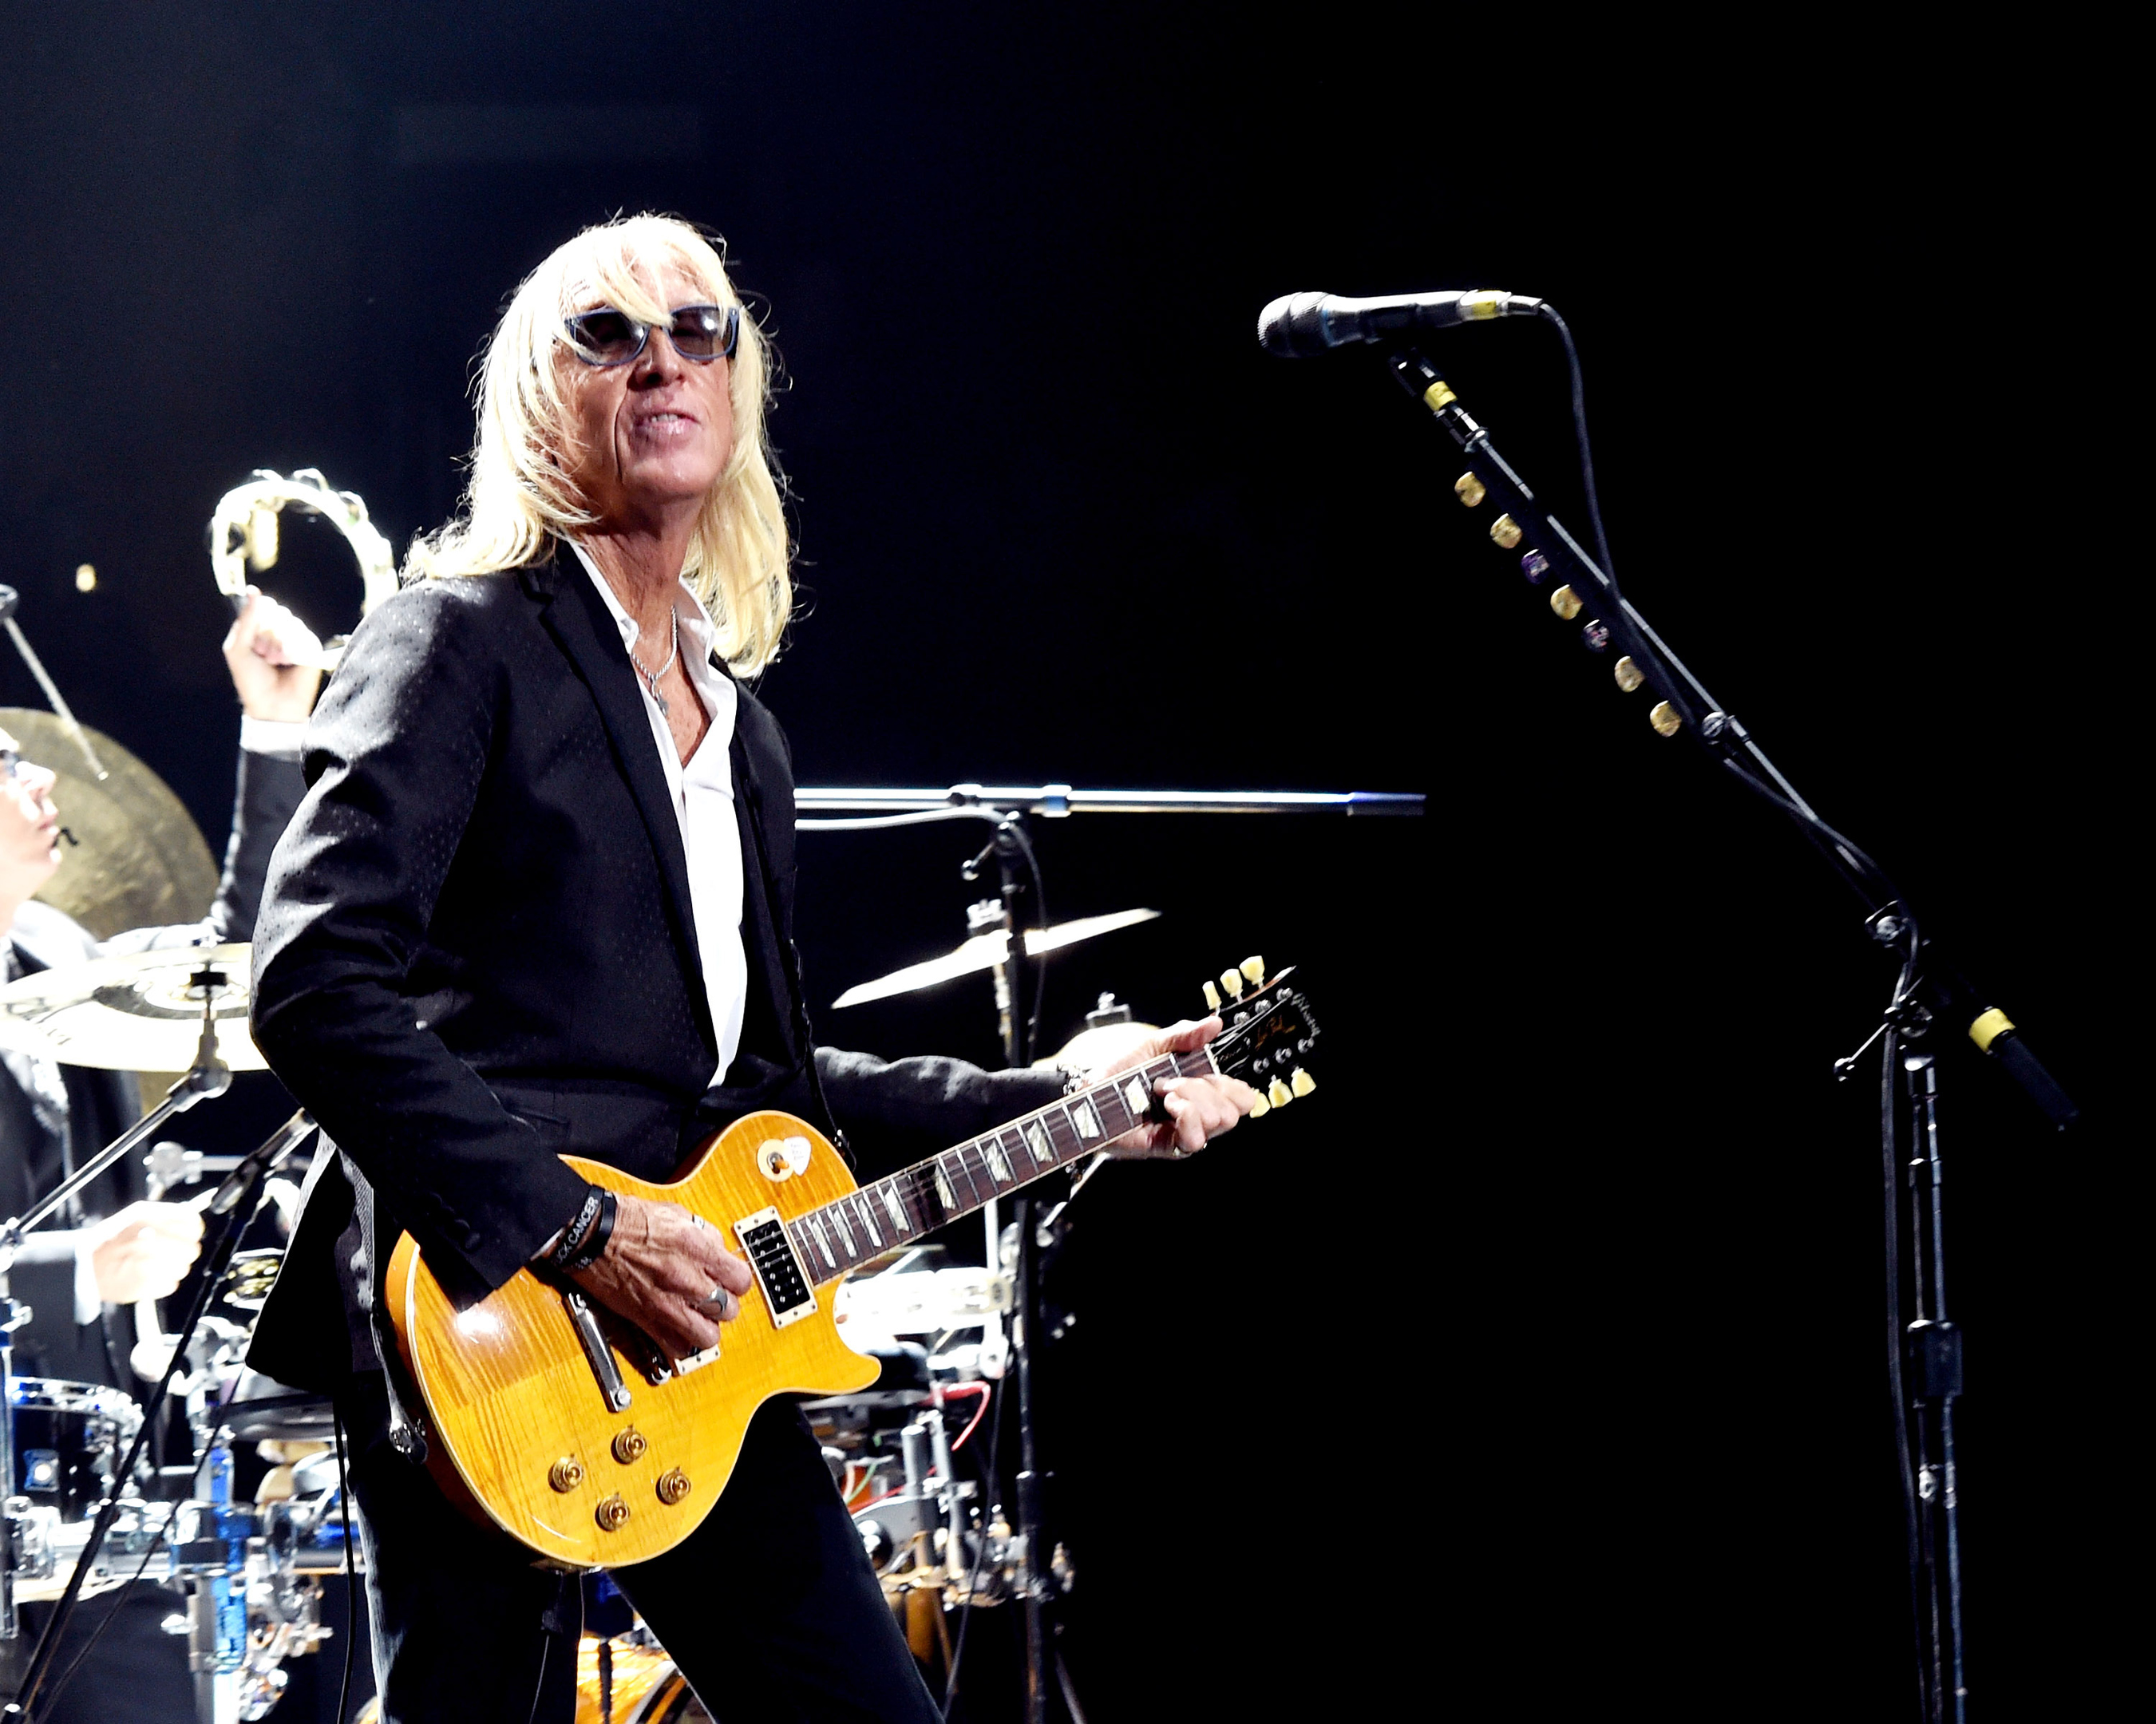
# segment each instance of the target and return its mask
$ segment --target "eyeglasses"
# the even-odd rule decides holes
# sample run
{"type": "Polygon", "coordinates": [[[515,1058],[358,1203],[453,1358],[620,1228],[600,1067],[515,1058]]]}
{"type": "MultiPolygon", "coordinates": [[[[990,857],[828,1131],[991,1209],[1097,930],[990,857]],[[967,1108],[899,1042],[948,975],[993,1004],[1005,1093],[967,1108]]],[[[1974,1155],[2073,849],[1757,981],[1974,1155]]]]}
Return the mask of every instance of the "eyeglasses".
{"type": "MultiPolygon", "coordinates": [[[[652,327],[613,307],[602,307],[564,320],[572,350],[584,363],[601,369],[629,364],[644,352],[652,327]]],[[[701,364],[735,355],[741,315],[739,305],[694,305],[675,308],[665,327],[675,350],[682,358],[701,364]]]]}

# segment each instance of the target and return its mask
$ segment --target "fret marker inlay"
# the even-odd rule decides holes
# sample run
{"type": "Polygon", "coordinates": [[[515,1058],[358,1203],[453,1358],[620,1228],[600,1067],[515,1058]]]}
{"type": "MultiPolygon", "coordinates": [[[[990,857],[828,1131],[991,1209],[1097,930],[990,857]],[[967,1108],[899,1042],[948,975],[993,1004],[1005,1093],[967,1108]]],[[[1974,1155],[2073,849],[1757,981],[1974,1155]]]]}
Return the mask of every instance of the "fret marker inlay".
{"type": "Polygon", "coordinates": [[[958,1204],[942,1162],[940,1156],[933,1165],[933,1179],[938,1197],[947,1212],[957,1210],[958,1204]]]}
{"type": "Polygon", "coordinates": [[[855,1199],[856,1212],[874,1246],[880,1249],[882,1244],[882,1236],[876,1225],[871,1208],[865,1193],[857,1193],[855,1199]]]}
{"type": "Polygon", "coordinates": [[[1013,1176],[999,1141],[994,1137],[986,1141],[985,1152],[987,1158],[994,1177],[998,1182],[1008,1183],[1013,1176]]]}
{"type": "Polygon", "coordinates": [[[903,1211],[896,1196],[893,1186],[887,1183],[879,1188],[880,1196],[897,1234],[902,1238],[906,1229],[906,1220],[903,1211]]]}
{"type": "Polygon", "coordinates": [[[1135,1120],[1144,1121],[1150,1111],[1150,1100],[1142,1079],[1137,1075],[1132,1075],[1122,1090],[1122,1098],[1135,1120]]]}
{"type": "Polygon", "coordinates": [[[1045,1167],[1054,1160],[1053,1150],[1045,1129],[1038,1121],[1028,1121],[1024,1128],[1024,1134],[1035,1162],[1045,1167]]]}
{"type": "Polygon", "coordinates": [[[1070,1105],[1066,1110],[1075,1124],[1081,1139],[1091,1139],[1101,1136],[1101,1124],[1089,1101],[1081,1097],[1070,1105]]]}
{"type": "Polygon", "coordinates": [[[808,1220],[809,1229],[828,1267],[836,1268],[836,1262],[824,1229],[819,1220],[813,1214],[808,1220]]]}

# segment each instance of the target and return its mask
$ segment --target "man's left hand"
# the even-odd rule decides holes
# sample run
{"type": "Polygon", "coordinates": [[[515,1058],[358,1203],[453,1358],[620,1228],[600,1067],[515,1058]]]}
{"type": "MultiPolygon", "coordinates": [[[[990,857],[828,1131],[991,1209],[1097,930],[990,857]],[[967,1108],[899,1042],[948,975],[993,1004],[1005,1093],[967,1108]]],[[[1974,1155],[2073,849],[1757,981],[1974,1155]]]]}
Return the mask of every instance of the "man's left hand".
{"type": "MultiPolygon", "coordinates": [[[[1197,1152],[1212,1138],[1232,1128],[1256,1103],[1256,1091],[1239,1080],[1218,1075],[1194,1077],[1174,1077],[1156,1080],[1153,1089],[1168,1117],[1166,1122],[1148,1124],[1111,1142],[1107,1152],[1122,1157],[1176,1157],[1197,1152]]],[[[1090,1075],[1095,1082],[1170,1054],[1194,1051],[1220,1034],[1223,1021],[1215,1015],[1202,1021],[1183,1021],[1157,1031],[1131,1025],[1131,1046],[1111,1053],[1090,1075]]]]}

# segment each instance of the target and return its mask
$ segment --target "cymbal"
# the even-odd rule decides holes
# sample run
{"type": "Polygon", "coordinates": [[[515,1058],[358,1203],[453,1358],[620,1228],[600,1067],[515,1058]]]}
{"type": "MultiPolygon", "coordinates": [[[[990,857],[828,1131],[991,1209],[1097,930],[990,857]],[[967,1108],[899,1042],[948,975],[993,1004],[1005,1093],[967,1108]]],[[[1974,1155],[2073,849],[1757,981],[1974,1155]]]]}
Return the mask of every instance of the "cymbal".
{"type": "MultiPolygon", "coordinates": [[[[901,968],[877,979],[850,988],[834,1002],[834,1010],[932,986],[963,975],[991,968],[1006,957],[1009,939],[1007,931],[1000,929],[969,938],[953,952],[941,957],[901,968]]],[[[1025,931],[1023,943],[1026,955],[1033,956],[1159,917],[1161,912],[1150,909],[1134,909],[1055,924],[1045,928],[1025,931]]]]}
{"type": "Polygon", "coordinates": [[[235,1070],[266,1070],[267,1063],[252,1041],[247,1021],[251,993],[250,947],[236,944],[168,948],[100,959],[23,977],[0,989],[0,1045],[69,1064],[122,1070],[179,1072],[192,1064],[202,1024],[203,995],[193,977],[207,966],[221,976],[213,1008],[218,1056],[235,1070]]]}
{"type": "Polygon", "coordinates": [[[85,731],[108,773],[101,781],[94,777],[75,740],[53,714],[38,710],[0,707],[0,727],[15,736],[21,756],[56,773],[53,798],[61,822],[78,842],[61,842],[62,866],[35,896],[71,916],[101,941],[131,928],[197,921],[208,912],[220,876],[210,849],[186,807],[156,773],[115,740],[86,726],[85,731]]]}

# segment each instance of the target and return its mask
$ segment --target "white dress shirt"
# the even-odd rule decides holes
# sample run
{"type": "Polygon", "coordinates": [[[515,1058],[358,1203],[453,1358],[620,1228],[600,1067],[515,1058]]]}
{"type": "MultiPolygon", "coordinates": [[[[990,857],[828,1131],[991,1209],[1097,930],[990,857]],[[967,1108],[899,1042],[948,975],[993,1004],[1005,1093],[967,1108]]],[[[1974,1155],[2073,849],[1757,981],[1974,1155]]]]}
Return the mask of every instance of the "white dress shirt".
{"type": "MultiPolygon", "coordinates": [[[[710,720],[708,729],[687,763],[680,761],[666,716],[642,675],[636,679],[677,817],[685,854],[694,924],[707,1001],[718,1044],[718,1062],[711,1083],[721,1083],[740,1044],[748,977],[741,927],[743,903],[743,867],[729,754],[736,721],[737,693],[733,682],[711,663],[715,626],[701,601],[683,582],[675,598],[682,665],[710,720]]],[[[629,615],[588,552],[572,541],[572,546],[616,623],[632,659],[656,671],[665,662],[670,643],[658,640],[654,650],[639,655],[639,624],[629,615]]]]}

